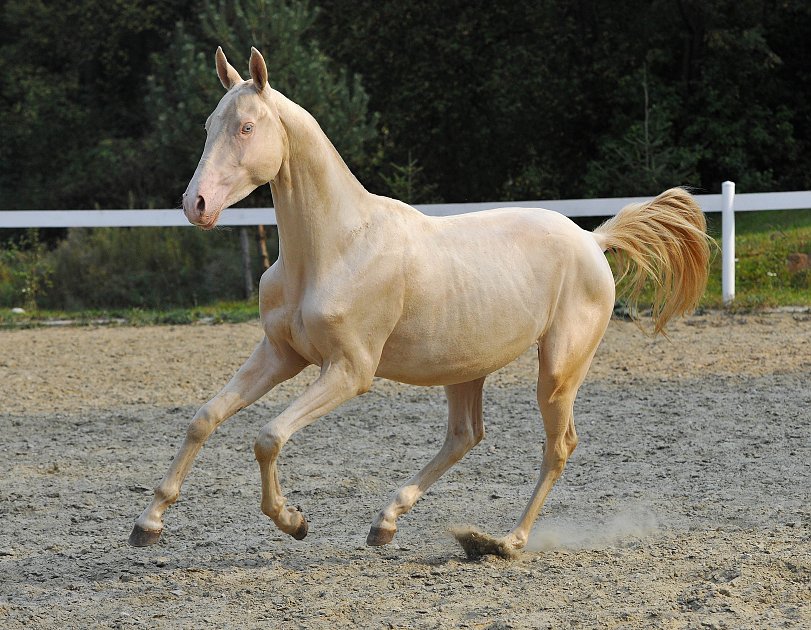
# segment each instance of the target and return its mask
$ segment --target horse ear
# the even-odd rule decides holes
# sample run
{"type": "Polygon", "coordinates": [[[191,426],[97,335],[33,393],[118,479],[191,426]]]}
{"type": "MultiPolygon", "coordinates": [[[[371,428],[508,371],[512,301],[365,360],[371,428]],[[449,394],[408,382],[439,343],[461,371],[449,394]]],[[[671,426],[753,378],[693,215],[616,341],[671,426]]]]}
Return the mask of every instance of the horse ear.
{"type": "Polygon", "coordinates": [[[264,89],[268,82],[267,68],[264,60],[260,52],[255,47],[251,47],[251,55],[249,64],[251,76],[258,91],[260,92],[264,89]]]}
{"type": "Polygon", "coordinates": [[[227,91],[237,83],[242,81],[242,79],[238,72],[231,66],[227,60],[221,47],[218,47],[215,56],[217,74],[223,86],[224,86],[227,91]]]}

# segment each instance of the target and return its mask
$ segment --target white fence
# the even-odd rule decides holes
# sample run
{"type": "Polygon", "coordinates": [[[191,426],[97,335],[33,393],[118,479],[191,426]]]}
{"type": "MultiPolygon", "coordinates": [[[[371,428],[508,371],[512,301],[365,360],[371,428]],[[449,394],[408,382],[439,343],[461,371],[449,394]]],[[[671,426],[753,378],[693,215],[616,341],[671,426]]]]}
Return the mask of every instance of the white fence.
{"type": "MultiPolygon", "coordinates": [[[[722,290],[724,303],[733,302],[735,291],[735,212],[802,209],[811,208],[811,191],[735,194],[735,183],[724,181],[721,194],[695,195],[696,199],[706,213],[720,212],[722,216],[722,290]]],[[[0,228],[129,227],[190,226],[181,210],[158,209],[154,210],[46,210],[0,211],[0,228]]],[[[488,202],[416,205],[419,210],[430,216],[447,216],[507,206],[515,207],[544,208],[559,212],[569,217],[612,216],[628,203],[647,201],[651,197],[631,197],[627,198],[611,198],[506,202],[488,202]]],[[[219,221],[219,225],[232,226],[277,225],[274,208],[232,208],[223,213],[219,221]]]]}

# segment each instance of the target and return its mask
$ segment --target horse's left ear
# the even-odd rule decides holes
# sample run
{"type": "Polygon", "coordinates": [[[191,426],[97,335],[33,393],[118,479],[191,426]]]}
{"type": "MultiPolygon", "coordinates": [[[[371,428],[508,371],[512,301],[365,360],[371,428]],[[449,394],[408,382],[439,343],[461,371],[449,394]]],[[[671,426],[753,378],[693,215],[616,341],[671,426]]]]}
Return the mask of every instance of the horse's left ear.
{"type": "Polygon", "coordinates": [[[256,88],[260,92],[264,89],[268,82],[267,68],[264,60],[260,52],[254,47],[252,47],[250,61],[249,63],[250,73],[256,88]]]}

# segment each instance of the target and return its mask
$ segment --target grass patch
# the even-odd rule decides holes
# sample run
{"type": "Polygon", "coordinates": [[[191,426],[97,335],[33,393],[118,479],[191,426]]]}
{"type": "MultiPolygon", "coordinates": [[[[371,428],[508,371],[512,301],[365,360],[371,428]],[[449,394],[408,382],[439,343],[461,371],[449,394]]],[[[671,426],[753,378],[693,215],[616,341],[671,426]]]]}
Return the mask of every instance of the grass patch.
{"type": "MultiPolygon", "coordinates": [[[[736,214],[736,289],[734,303],[728,307],[723,304],[722,296],[721,215],[717,213],[708,215],[708,232],[716,241],[719,247],[713,248],[707,289],[700,303],[701,308],[748,311],[787,306],[811,307],[811,270],[789,272],[788,260],[789,254],[804,253],[811,257],[811,210],[792,211],[744,212],[736,214]]],[[[652,286],[648,286],[640,297],[639,306],[643,310],[651,305],[653,297],[652,286]]]]}
{"type": "MultiPolygon", "coordinates": [[[[811,269],[792,273],[788,267],[789,254],[802,253],[811,256],[811,209],[805,210],[757,212],[742,212],[736,214],[736,288],[733,309],[746,309],[769,308],[781,306],[811,306],[811,269]]],[[[708,289],[701,305],[712,308],[722,308],[721,279],[721,256],[719,250],[712,261],[708,289]]],[[[720,214],[708,215],[709,231],[720,243],[721,225],[720,214]]]]}
{"type": "Polygon", "coordinates": [[[135,326],[164,325],[237,323],[259,319],[258,300],[254,299],[247,301],[226,301],[204,306],[159,310],[132,308],[89,310],[74,312],[70,311],[38,310],[30,312],[16,313],[9,309],[0,309],[0,328],[12,328],[63,325],[126,325],[135,326]]]}

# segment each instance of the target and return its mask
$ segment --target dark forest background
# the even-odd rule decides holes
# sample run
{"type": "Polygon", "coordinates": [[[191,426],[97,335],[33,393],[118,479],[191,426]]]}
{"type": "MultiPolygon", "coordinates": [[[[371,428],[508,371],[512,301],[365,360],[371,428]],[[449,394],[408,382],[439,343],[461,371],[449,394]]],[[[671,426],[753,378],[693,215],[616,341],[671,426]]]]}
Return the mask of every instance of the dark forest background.
{"type": "MultiPolygon", "coordinates": [[[[311,110],[366,188],[413,203],[594,197],[653,194],[676,184],[719,193],[721,180],[736,180],[738,192],[811,189],[811,4],[805,0],[569,0],[412,0],[408,2],[377,0],[76,0],[72,2],[5,0],[0,19],[0,209],[56,209],[176,207],[204,146],[203,122],[223,92],[214,70],[213,52],[219,44],[244,77],[251,44],[263,51],[273,86],[311,110]]],[[[189,230],[163,231],[165,235],[131,238],[84,230],[55,235],[5,235],[6,284],[12,283],[13,261],[39,246],[52,271],[38,292],[48,304],[92,305],[72,283],[92,267],[101,274],[120,257],[123,266],[111,283],[128,283],[133,263],[126,242],[138,241],[135,260],[154,252],[143,282],[149,294],[149,274],[167,267],[189,271],[182,283],[194,283],[223,272],[222,288],[232,284],[224,263],[204,276],[194,275],[233,234],[207,240],[189,230]]],[[[216,298],[218,288],[199,289],[178,300],[216,298]]],[[[267,186],[242,205],[271,205],[267,186]]],[[[114,303],[154,303],[155,299],[134,294],[113,299],[114,303]]],[[[4,301],[2,263],[0,259],[0,306],[4,301]]],[[[180,285],[165,291],[176,296],[180,285]]]]}

